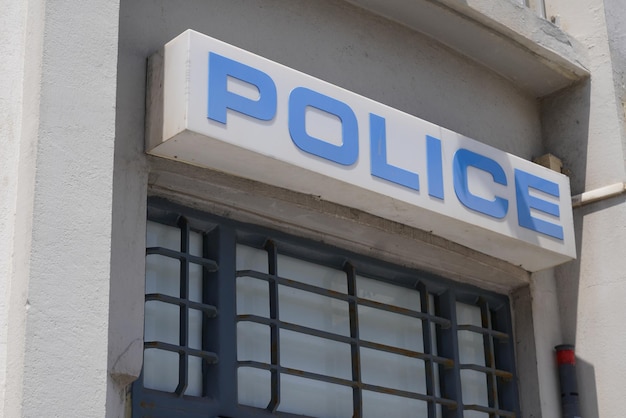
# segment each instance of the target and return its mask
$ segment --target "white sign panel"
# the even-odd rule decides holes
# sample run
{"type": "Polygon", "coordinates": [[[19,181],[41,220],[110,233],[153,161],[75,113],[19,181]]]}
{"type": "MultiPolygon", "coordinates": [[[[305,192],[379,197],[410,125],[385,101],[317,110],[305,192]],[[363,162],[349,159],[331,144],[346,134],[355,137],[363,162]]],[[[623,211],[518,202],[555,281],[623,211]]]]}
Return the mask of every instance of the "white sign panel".
{"type": "Polygon", "coordinates": [[[416,227],[533,271],[544,269],[575,258],[575,249],[569,179],[565,176],[415,117],[199,33],[189,30],[168,43],[160,54],[152,58],[153,72],[149,95],[147,153],[222,171],[308,194],[416,227]]]}

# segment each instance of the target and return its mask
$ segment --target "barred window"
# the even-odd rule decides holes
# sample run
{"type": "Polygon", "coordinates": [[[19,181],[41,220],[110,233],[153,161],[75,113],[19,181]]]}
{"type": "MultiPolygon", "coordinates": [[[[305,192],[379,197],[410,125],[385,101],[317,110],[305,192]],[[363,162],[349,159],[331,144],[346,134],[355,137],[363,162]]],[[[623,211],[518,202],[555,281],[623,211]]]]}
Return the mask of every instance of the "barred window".
{"type": "Polygon", "coordinates": [[[418,272],[282,233],[211,216],[154,198],[149,209],[147,235],[144,358],[143,374],[133,386],[133,417],[390,417],[519,417],[508,297],[418,272]]]}

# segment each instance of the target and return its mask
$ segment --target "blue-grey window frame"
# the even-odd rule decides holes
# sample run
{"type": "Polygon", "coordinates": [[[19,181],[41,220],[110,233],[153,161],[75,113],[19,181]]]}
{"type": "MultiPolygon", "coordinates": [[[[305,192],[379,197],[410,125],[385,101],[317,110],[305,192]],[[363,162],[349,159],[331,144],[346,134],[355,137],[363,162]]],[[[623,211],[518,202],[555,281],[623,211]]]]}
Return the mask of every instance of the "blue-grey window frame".
{"type": "MultiPolygon", "coordinates": [[[[435,296],[435,316],[449,319],[449,326],[439,326],[436,335],[438,351],[439,362],[426,360],[426,379],[428,395],[434,395],[432,367],[439,367],[440,397],[453,400],[456,405],[442,406],[442,418],[462,418],[464,409],[484,412],[490,417],[520,417],[520,413],[515,365],[513,329],[509,300],[507,296],[462,283],[351,252],[319,242],[263,227],[232,220],[187,207],[160,197],[150,197],[148,201],[148,220],[182,228],[183,241],[181,254],[185,252],[185,234],[192,230],[203,233],[203,261],[195,259],[203,265],[203,300],[205,315],[202,328],[203,384],[203,397],[183,396],[184,388],[179,387],[176,393],[167,393],[143,387],[143,372],[132,388],[132,417],[170,418],[174,417],[193,418],[221,417],[225,418],[304,417],[299,415],[276,411],[260,409],[237,404],[237,358],[236,327],[237,321],[235,279],[236,275],[235,248],[237,243],[263,248],[269,242],[280,246],[281,253],[336,268],[353,269],[357,266],[359,274],[421,291],[423,310],[427,310],[429,301],[426,291],[435,296]],[[459,405],[461,401],[461,386],[460,373],[462,369],[478,370],[486,374],[490,407],[459,405]],[[458,350],[458,333],[461,329],[482,333],[484,341],[486,366],[460,365],[458,350]],[[456,302],[474,304],[481,308],[482,328],[458,325],[456,321],[456,302]],[[441,356],[449,360],[444,365],[440,360],[441,356]],[[214,306],[216,315],[211,314],[214,306]]],[[[361,417],[359,388],[353,387],[354,417],[361,417]]],[[[435,402],[428,402],[428,418],[435,417],[435,402]]],[[[431,330],[430,314],[422,318],[424,330],[431,330]]],[[[425,351],[430,351],[430,332],[424,332],[425,351]]],[[[353,380],[360,381],[359,371],[353,368],[353,380]]],[[[158,249],[148,248],[146,254],[158,253],[158,249]]],[[[187,274],[181,266],[181,275],[187,274]]]]}

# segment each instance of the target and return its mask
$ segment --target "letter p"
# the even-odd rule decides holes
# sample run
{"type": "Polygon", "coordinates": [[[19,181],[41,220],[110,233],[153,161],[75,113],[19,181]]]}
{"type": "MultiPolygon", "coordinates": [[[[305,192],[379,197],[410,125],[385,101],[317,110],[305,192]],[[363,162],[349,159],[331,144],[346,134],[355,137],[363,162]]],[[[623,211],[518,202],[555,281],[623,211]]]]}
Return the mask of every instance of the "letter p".
{"type": "Polygon", "coordinates": [[[208,88],[208,118],[226,125],[227,111],[229,109],[260,120],[271,120],[275,116],[277,104],[277,95],[275,83],[267,74],[259,70],[210,51],[209,55],[208,88]],[[257,88],[259,92],[259,100],[253,100],[235,93],[228,91],[228,76],[250,84],[257,88]]]}

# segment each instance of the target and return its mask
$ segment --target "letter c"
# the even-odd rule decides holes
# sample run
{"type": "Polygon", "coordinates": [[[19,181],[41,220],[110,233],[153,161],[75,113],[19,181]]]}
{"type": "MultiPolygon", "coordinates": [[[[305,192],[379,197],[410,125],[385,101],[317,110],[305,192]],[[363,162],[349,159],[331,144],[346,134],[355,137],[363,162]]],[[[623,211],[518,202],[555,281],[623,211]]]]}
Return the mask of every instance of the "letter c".
{"type": "Polygon", "coordinates": [[[467,168],[471,166],[491,174],[494,182],[506,186],[507,182],[506,176],[501,166],[495,161],[489,158],[466,149],[460,149],[454,154],[453,165],[453,180],[455,192],[460,202],[469,209],[482,213],[495,218],[500,219],[506,216],[508,209],[508,200],[497,196],[491,201],[472,194],[469,190],[467,172],[467,168]]]}

